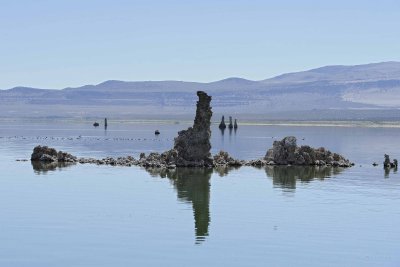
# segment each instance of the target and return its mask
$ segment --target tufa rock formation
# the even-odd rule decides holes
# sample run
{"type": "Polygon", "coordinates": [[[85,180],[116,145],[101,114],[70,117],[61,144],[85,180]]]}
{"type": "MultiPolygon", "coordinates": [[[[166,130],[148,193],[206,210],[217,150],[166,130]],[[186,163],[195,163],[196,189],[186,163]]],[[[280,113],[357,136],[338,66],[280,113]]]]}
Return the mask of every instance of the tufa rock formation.
{"type": "Polygon", "coordinates": [[[210,150],[211,146],[210,142],[211,132],[210,126],[212,113],[210,104],[211,100],[211,96],[208,96],[204,91],[198,91],[197,93],[199,100],[197,103],[196,116],[194,121],[194,125],[186,130],[180,131],[174,141],[174,149],[177,153],[176,162],[176,166],[189,167],[209,167],[213,166],[210,150]]]}
{"type": "MultiPolygon", "coordinates": [[[[173,169],[177,167],[217,167],[221,169],[226,167],[253,166],[258,167],[270,165],[307,165],[349,167],[354,165],[340,155],[329,151],[322,147],[317,149],[306,146],[297,147],[296,138],[292,136],[286,137],[281,141],[275,141],[264,158],[248,161],[234,159],[226,152],[221,151],[212,158],[210,153],[211,147],[210,141],[211,133],[211,122],[212,112],[210,104],[212,98],[204,92],[198,90],[197,94],[199,98],[197,105],[196,114],[193,127],[190,127],[186,130],[180,131],[174,141],[174,148],[168,151],[161,153],[151,153],[147,156],[143,153],[140,154],[140,158],[137,160],[130,156],[114,158],[108,157],[103,159],[85,158],[78,158],[67,153],[50,148],[46,146],[39,146],[35,147],[31,156],[32,162],[53,163],[61,162],[119,166],[139,166],[147,168],[173,169]]],[[[390,164],[389,156],[385,155],[386,160],[385,163],[389,162],[389,166],[397,166],[397,160],[390,164]]],[[[229,129],[233,128],[232,121],[232,117],[230,117],[229,129]]],[[[235,119],[235,127],[237,127],[237,123],[235,119]]],[[[224,116],[221,123],[224,122],[224,116]]]]}
{"type": "Polygon", "coordinates": [[[55,150],[54,148],[50,148],[46,146],[40,146],[40,145],[35,147],[32,154],[31,155],[31,161],[50,162],[68,162],[73,163],[77,161],[76,157],[64,152],[55,150]]]}
{"type": "Polygon", "coordinates": [[[232,158],[227,152],[221,151],[218,154],[214,155],[213,160],[214,167],[215,166],[227,166],[238,167],[246,164],[246,162],[244,161],[242,161],[232,158]]]}
{"type": "Polygon", "coordinates": [[[233,128],[232,118],[230,115],[229,120],[229,124],[228,128],[231,129],[233,128]]]}
{"type": "Polygon", "coordinates": [[[396,168],[396,170],[398,166],[398,162],[397,159],[394,159],[392,163],[390,160],[390,159],[389,155],[385,154],[384,157],[385,159],[383,164],[384,166],[384,168],[396,168]]]}
{"type": "Polygon", "coordinates": [[[226,129],[226,126],[224,117],[223,115],[221,121],[219,125],[219,129],[226,129]]]}
{"type": "Polygon", "coordinates": [[[304,146],[298,147],[296,138],[293,136],[289,136],[279,141],[275,141],[272,148],[268,150],[264,160],[268,162],[272,162],[277,165],[315,165],[320,166],[327,165],[343,167],[348,167],[352,166],[352,163],[339,154],[331,152],[322,147],[317,149],[313,148],[309,146],[304,146]]]}
{"type": "Polygon", "coordinates": [[[237,123],[237,119],[235,119],[234,122],[234,129],[237,129],[238,127],[237,123]]]}

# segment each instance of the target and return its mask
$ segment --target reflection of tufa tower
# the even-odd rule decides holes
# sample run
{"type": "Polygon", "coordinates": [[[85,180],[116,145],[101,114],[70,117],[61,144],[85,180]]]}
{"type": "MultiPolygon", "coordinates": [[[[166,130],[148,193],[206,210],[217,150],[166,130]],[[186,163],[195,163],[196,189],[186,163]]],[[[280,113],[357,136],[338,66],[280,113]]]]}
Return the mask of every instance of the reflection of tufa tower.
{"type": "Polygon", "coordinates": [[[178,199],[187,202],[192,202],[195,224],[196,244],[200,244],[209,235],[208,230],[210,219],[209,203],[210,201],[210,180],[213,170],[210,168],[178,168],[174,170],[168,170],[167,177],[172,180],[174,186],[177,191],[178,199]]]}

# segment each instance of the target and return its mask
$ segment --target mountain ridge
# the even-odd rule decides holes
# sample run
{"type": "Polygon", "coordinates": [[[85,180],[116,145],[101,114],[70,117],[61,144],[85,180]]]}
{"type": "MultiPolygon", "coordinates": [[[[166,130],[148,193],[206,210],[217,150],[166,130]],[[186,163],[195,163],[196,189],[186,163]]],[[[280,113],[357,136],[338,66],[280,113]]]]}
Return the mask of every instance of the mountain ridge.
{"type": "Polygon", "coordinates": [[[110,80],[94,85],[86,85],[78,87],[68,87],[60,90],[54,89],[43,89],[27,87],[16,87],[0,91],[1,112],[6,115],[12,116],[16,114],[21,115],[38,116],[53,112],[60,113],[60,116],[73,116],[92,115],[97,112],[87,110],[103,110],[110,113],[120,114],[121,110],[126,114],[139,115],[142,111],[146,114],[184,114],[192,109],[196,101],[195,92],[199,90],[207,91],[213,98],[213,110],[218,114],[259,114],[292,112],[299,111],[328,110],[340,112],[357,109],[400,109],[400,62],[386,62],[349,66],[339,65],[322,67],[300,72],[287,73],[268,79],[257,81],[234,77],[207,83],[169,80],[165,81],[128,81],[110,80]],[[11,107],[18,105],[18,109],[11,107]]]}

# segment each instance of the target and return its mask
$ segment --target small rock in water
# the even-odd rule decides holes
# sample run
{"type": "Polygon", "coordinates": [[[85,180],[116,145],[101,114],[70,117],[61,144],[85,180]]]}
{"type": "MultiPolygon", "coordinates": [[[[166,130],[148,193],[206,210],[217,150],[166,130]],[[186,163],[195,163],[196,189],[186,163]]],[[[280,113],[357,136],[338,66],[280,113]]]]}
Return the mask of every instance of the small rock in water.
{"type": "Polygon", "coordinates": [[[398,162],[397,159],[393,159],[393,162],[390,161],[390,159],[389,155],[385,154],[384,157],[385,159],[383,165],[384,163],[384,168],[396,168],[396,170],[398,166],[398,162]]]}
{"type": "Polygon", "coordinates": [[[223,115],[221,121],[219,125],[219,129],[223,130],[224,128],[225,130],[226,126],[224,117],[223,115]]]}
{"type": "Polygon", "coordinates": [[[228,128],[231,129],[233,128],[232,118],[230,115],[229,119],[229,123],[228,128]]]}
{"type": "Polygon", "coordinates": [[[160,133],[160,131],[159,130],[155,130],[155,135],[159,135],[160,133]]]}

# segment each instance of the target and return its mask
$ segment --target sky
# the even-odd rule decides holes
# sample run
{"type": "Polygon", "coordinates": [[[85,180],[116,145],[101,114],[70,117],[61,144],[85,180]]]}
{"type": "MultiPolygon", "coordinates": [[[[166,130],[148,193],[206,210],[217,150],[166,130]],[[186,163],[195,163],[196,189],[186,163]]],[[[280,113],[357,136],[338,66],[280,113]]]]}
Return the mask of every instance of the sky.
{"type": "Polygon", "coordinates": [[[289,0],[272,1],[246,0],[159,1],[111,0],[0,0],[0,90],[20,86],[57,89],[99,83],[108,80],[140,81],[145,80],[177,80],[209,82],[231,77],[240,77],[253,80],[261,80],[284,73],[304,70],[327,65],[351,65],[387,61],[400,61],[400,0],[337,0],[333,1],[289,0]]]}

